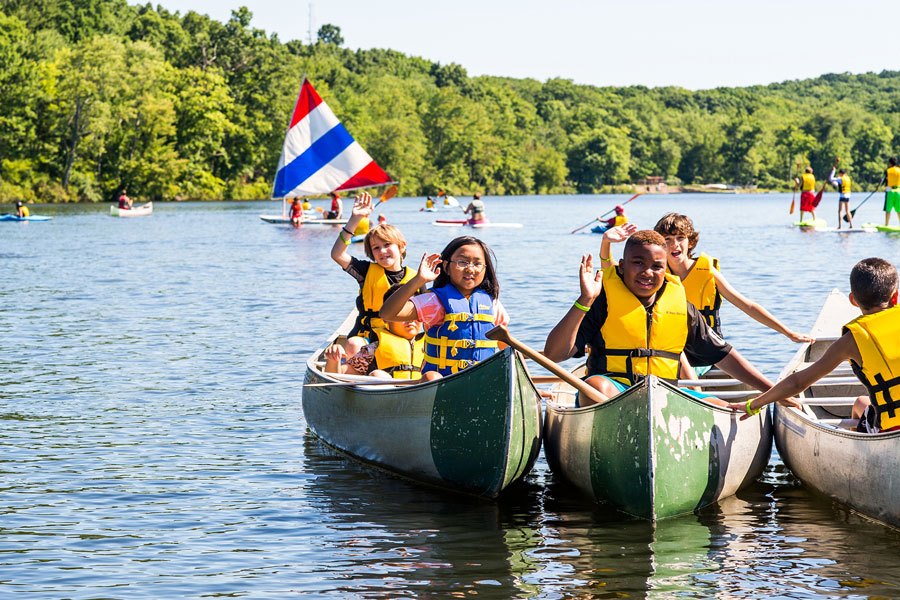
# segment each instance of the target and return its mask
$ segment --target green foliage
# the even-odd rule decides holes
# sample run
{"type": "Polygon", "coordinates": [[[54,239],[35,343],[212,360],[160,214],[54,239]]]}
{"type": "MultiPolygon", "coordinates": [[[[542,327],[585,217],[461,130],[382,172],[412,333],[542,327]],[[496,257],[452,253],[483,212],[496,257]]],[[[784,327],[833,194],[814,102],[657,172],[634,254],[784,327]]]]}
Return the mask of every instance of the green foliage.
{"type": "Polygon", "coordinates": [[[721,182],[786,190],[797,171],[811,164],[820,182],[837,157],[862,189],[873,189],[900,140],[900,72],[827,74],[815,79],[749,87],[691,91],[675,87],[593,87],[562,79],[547,80],[471,77],[460,64],[441,64],[388,49],[348,50],[338,26],[322,25],[316,43],[286,42],[252,26],[252,13],[242,6],[224,24],[192,11],[182,14],[147,4],[131,7],[126,0],[0,0],[0,200],[111,201],[123,186],[138,199],[259,199],[268,196],[300,78],[305,73],[357,140],[401,185],[401,194],[424,195],[443,189],[453,194],[510,194],[624,191],[651,176],[686,184],[721,182]]]}

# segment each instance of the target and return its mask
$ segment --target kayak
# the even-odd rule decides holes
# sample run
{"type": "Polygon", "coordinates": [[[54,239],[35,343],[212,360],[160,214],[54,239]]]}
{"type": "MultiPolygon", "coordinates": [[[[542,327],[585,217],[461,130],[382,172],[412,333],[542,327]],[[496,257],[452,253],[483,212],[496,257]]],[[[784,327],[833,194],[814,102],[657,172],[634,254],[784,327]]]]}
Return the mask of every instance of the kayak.
{"type": "Polygon", "coordinates": [[[604,224],[605,225],[598,225],[591,228],[591,233],[602,234],[606,232],[609,228],[609,226],[604,224]]]}
{"type": "Polygon", "coordinates": [[[48,221],[53,218],[49,216],[37,215],[25,217],[19,217],[18,215],[10,214],[4,214],[0,216],[0,221],[20,222],[25,221],[34,221],[39,222],[44,221],[48,221]]]}
{"type": "Polygon", "coordinates": [[[792,223],[792,227],[797,227],[803,229],[814,229],[819,230],[827,228],[827,223],[825,219],[818,218],[814,220],[806,220],[792,223]]]}
{"type": "Polygon", "coordinates": [[[524,226],[519,223],[502,223],[487,221],[476,222],[474,223],[464,219],[460,220],[438,219],[433,222],[434,226],[454,227],[469,226],[475,228],[520,228],[524,226]]]}
{"type": "Polygon", "coordinates": [[[118,206],[114,205],[110,207],[110,215],[116,217],[138,217],[151,215],[153,211],[153,202],[149,202],[145,204],[131,209],[120,209],[118,206]]]}
{"type": "MultiPolygon", "coordinates": [[[[303,225],[343,225],[347,223],[348,219],[304,219],[302,222],[303,225]]],[[[281,215],[260,215],[260,219],[267,223],[280,224],[290,224],[291,222],[289,217],[281,215]]]]}

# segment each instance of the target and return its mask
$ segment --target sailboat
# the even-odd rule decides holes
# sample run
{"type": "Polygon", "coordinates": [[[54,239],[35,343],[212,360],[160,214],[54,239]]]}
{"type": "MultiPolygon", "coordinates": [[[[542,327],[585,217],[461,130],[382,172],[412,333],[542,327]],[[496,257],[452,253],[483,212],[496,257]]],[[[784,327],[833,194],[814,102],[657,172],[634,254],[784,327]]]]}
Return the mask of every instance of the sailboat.
{"type": "MultiPolygon", "coordinates": [[[[272,199],[282,199],[282,215],[260,215],[261,220],[271,223],[290,223],[287,213],[287,202],[290,198],[327,195],[333,191],[341,192],[396,183],[372,158],[350,134],[319,95],[309,80],[304,76],[285,138],[275,177],[272,199]]],[[[347,223],[347,219],[305,219],[303,224],[339,225],[347,223]]]]}

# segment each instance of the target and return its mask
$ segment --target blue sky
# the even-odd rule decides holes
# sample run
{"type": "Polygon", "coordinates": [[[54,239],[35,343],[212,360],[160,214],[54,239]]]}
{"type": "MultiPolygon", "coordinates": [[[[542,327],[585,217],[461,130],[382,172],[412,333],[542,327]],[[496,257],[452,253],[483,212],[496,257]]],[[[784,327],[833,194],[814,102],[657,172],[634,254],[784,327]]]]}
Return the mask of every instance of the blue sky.
{"type": "Polygon", "coordinates": [[[195,11],[225,22],[238,6],[247,6],[254,15],[252,26],[277,34],[282,41],[308,38],[311,4],[314,30],[326,22],[339,26],[348,48],[390,48],[437,62],[462,64],[470,75],[493,75],[544,79],[560,77],[591,85],[676,85],[690,89],[761,84],[812,77],[831,72],[864,72],[900,69],[900,3],[895,0],[755,0],[741,3],[730,0],[641,0],[619,1],[455,0],[451,2],[420,0],[319,0],[309,1],[259,0],[155,0],[169,10],[195,11]]]}

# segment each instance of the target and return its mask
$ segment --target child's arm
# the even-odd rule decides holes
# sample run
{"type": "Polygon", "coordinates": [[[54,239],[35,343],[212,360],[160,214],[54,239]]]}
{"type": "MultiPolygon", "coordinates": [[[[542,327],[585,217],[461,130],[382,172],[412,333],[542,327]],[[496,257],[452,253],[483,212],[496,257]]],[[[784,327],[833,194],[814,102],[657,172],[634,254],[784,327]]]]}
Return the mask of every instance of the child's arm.
{"type": "Polygon", "coordinates": [[[435,280],[441,267],[441,259],[440,254],[425,255],[422,259],[417,274],[386,299],[378,315],[385,321],[411,321],[418,320],[418,315],[415,305],[409,300],[417,291],[428,283],[435,280]]]}
{"type": "Polygon", "coordinates": [[[622,242],[638,230],[637,225],[628,222],[627,224],[609,229],[602,236],[599,256],[601,269],[608,267],[612,264],[611,249],[611,243],[615,243],[622,242]]]}
{"type": "Polygon", "coordinates": [[[822,357],[807,368],[792,374],[761,395],[754,399],[749,403],[732,403],[728,406],[734,410],[746,412],[749,410],[756,411],[772,402],[785,400],[803,391],[820,379],[831,373],[834,369],[844,361],[850,359],[861,362],[858,349],[852,335],[848,332],[831,345],[825,352],[822,357]]]}
{"type": "Polygon", "coordinates": [[[579,272],[580,284],[580,294],[575,304],[570,307],[566,314],[547,336],[543,353],[546,357],[556,362],[560,362],[569,358],[575,354],[576,350],[575,344],[578,330],[589,308],[600,294],[602,290],[602,269],[594,272],[592,254],[582,256],[579,272]]]}
{"type": "Polygon", "coordinates": [[[734,289],[717,269],[712,267],[711,271],[716,281],[717,286],[722,296],[750,317],[762,324],[784,335],[793,341],[799,343],[815,341],[811,337],[793,331],[768,312],[765,308],[743,296],[734,289]]]}
{"type": "Polygon", "coordinates": [[[331,257],[342,269],[346,270],[351,261],[351,256],[347,251],[354,232],[360,221],[371,214],[373,209],[371,196],[366,191],[356,197],[349,221],[340,231],[331,251],[331,257]]]}

